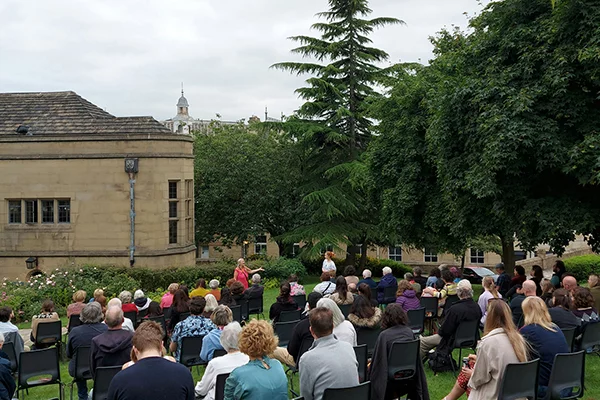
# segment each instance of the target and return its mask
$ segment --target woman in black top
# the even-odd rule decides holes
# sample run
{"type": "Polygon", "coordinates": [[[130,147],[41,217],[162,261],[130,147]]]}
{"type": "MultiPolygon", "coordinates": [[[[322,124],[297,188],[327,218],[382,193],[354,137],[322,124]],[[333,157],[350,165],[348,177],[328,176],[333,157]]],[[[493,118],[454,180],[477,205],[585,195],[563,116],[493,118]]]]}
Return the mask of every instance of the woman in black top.
{"type": "Polygon", "coordinates": [[[573,303],[570,294],[566,289],[558,289],[553,292],[552,305],[549,309],[549,313],[553,323],[555,323],[559,328],[564,329],[578,328],[580,324],[579,319],[572,313],[573,303]]]}
{"type": "Polygon", "coordinates": [[[290,286],[288,282],[283,282],[280,286],[280,296],[277,298],[275,303],[271,305],[269,313],[269,317],[274,323],[278,322],[280,315],[282,311],[291,311],[298,310],[298,305],[293,300],[290,295],[291,291],[290,286]]]}
{"type": "Polygon", "coordinates": [[[231,306],[235,306],[237,304],[235,300],[233,298],[230,289],[227,287],[225,287],[221,289],[221,298],[219,302],[220,305],[225,305],[231,307],[231,306]]]}
{"type": "Polygon", "coordinates": [[[172,331],[177,323],[181,321],[181,314],[184,313],[189,312],[189,298],[187,294],[182,289],[178,289],[174,295],[173,302],[171,308],[171,316],[168,329],[172,331]]]}
{"type": "Polygon", "coordinates": [[[531,280],[535,282],[536,286],[536,295],[539,297],[542,293],[541,282],[543,278],[543,272],[542,268],[538,265],[534,265],[532,268],[530,275],[532,276],[531,280]]]}

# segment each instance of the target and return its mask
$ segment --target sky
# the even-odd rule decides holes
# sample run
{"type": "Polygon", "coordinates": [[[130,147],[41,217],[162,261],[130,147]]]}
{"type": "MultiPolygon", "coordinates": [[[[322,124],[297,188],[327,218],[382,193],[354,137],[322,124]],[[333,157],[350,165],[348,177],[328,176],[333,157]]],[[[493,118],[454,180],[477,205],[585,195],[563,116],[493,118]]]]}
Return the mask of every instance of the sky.
{"type": "MultiPolygon", "coordinates": [[[[291,114],[302,104],[294,92],[307,79],[269,68],[275,62],[301,60],[289,52],[295,44],[286,38],[293,35],[317,34],[309,28],[317,20],[315,13],[327,10],[328,0],[14,0],[1,0],[0,5],[0,92],[30,92],[71,90],[116,116],[150,115],[160,120],[175,116],[182,83],[190,106],[189,113],[196,118],[211,119],[218,113],[225,120],[240,120],[257,114],[262,120],[266,105],[272,118],[291,114]]],[[[419,61],[425,63],[432,58],[432,46],[428,38],[443,28],[467,27],[467,15],[477,14],[483,8],[479,0],[370,0],[373,16],[397,17],[407,25],[384,27],[373,34],[374,45],[390,54],[390,63],[419,61]]]]}

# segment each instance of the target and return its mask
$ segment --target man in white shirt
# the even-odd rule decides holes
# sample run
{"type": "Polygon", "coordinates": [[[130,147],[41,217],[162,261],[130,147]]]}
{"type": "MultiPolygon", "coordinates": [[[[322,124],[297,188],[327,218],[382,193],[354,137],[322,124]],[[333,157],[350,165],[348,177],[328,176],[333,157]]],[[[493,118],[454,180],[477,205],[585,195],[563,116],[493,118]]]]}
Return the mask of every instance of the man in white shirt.
{"type": "Polygon", "coordinates": [[[21,336],[20,336],[18,327],[14,325],[10,320],[14,318],[14,314],[11,308],[7,306],[3,307],[0,307],[0,331],[4,336],[6,343],[13,343],[17,359],[22,351],[24,351],[24,342],[21,336]]]}
{"type": "MultiPolygon", "coordinates": [[[[122,328],[121,329],[134,333],[135,331],[134,325],[131,319],[124,317],[124,320],[122,324],[122,328]]],[[[114,298],[109,301],[107,305],[107,309],[111,307],[118,307],[122,309],[122,303],[120,299],[118,298],[114,298]]]]}

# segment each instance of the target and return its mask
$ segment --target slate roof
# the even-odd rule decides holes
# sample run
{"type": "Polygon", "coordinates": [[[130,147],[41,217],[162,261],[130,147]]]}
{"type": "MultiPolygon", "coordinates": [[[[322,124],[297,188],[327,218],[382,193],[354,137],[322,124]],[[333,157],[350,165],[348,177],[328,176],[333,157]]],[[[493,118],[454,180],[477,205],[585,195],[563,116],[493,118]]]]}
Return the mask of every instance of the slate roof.
{"type": "Polygon", "coordinates": [[[152,117],[116,117],[96,106],[72,91],[63,92],[15,93],[0,93],[0,135],[18,135],[17,128],[22,125],[29,126],[28,135],[71,135],[94,134],[102,135],[121,134],[174,134],[152,117]]]}

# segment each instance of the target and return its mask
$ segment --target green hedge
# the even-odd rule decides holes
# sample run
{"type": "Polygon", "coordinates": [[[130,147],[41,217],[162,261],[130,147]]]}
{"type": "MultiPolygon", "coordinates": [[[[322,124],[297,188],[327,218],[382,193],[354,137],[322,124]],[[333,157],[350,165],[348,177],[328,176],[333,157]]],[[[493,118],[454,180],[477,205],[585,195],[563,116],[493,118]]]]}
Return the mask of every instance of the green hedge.
{"type": "Polygon", "coordinates": [[[600,274],[600,255],[591,254],[589,255],[580,256],[569,258],[564,260],[565,266],[568,273],[572,273],[578,281],[587,281],[589,275],[593,273],[600,274]]]}

